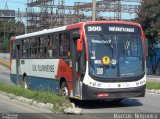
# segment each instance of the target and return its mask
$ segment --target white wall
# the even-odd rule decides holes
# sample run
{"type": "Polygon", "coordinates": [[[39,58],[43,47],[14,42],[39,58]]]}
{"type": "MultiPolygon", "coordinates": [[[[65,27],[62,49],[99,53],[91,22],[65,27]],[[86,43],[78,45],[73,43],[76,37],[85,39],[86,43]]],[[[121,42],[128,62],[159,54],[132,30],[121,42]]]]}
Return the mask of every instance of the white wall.
{"type": "Polygon", "coordinates": [[[10,53],[0,53],[0,58],[5,59],[9,59],[10,57],[10,53]]]}

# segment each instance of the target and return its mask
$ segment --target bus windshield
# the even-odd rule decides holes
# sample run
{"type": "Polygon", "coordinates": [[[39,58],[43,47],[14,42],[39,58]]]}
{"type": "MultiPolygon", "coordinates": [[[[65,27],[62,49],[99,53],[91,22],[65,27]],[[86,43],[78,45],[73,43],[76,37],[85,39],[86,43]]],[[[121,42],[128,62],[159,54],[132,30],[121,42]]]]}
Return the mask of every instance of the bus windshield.
{"type": "Polygon", "coordinates": [[[143,62],[143,53],[142,40],[140,35],[119,35],[112,34],[114,35],[96,34],[90,34],[88,35],[87,36],[88,45],[89,59],[89,71],[92,76],[94,76],[102,78],[121,78],[138,76],[144,73],[143,62]]]}

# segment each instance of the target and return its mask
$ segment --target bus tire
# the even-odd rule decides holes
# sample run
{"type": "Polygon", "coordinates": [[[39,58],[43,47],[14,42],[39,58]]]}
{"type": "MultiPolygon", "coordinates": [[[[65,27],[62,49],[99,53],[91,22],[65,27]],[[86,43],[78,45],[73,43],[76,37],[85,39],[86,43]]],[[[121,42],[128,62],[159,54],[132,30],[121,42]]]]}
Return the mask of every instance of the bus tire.
{"type": "Polygon", "coordinates": [[[28,78],[29,77],[25,76],[23,78],[23,87],[26,89],[28,89],[28,78]]]}
{"type": "Polygon", "coordinates": [[[63,81],[61,85],[61,91],[60,91],[62,96],[67,97],[69,97],[69,93],[67,85],[65,81],[63,81]]]}

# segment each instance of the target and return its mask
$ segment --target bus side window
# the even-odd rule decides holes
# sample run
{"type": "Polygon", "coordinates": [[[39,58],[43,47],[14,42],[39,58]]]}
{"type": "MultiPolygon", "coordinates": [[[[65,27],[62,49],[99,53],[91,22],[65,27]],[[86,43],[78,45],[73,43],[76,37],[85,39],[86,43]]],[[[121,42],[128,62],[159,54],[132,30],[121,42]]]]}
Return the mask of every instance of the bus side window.
{"type": "Polygon", "coordinates": [[[44,49],[43,53],[43,57],[48,57],[47,54],[48,56],[47,47],[47,40],[49,40],[45,37],[44,36],[43,45],[43,51],[44,49]]]}
{"type": "Polygon", "coordinates": [[[27,58],[31,57],[30,56],[30,48],[29,50],[30,44],[29,39],[26,39],[26,44],[27,54],[27,58]]]}
{"type": "Polygon", "coordinates": [[[41,45],[41,41],[40,37],[37,37],[37,54],[39,59],[40,57],[40,51],[41,45]]]}
{"type": "Polygon", "coordinates": [[[59,40],[58,42],[59,39],[58,34],[54,34],[52,37],[52,45],[51,43],[52,49],[52,56],[56,58],[58,57],[58,51],[57,53],[58,49],[58,44],[59,40]]]}
{"type": "Polygon", "coordinates": [[[40,37],[40,53],[39,51],[40,58],[43,58],[45,56],[44,51],[45,49],[44,48],[45,38],[44,37],[40,37]]]}
{"type": "Polygon", "coordinates": [[[22,41],[22,58],[27,58],[27,40],[25,39],[23,40],[22,41]]]}
{"type": "Polygon", "coordinates": [[[59,51],[59,55],[62,57],[69,57],[70,55],[70,41],[69,34],[65,33],[66,34],[60,34],[60,43],[59,41],[60,46],[59,49],[60,47],[59,51]]]}
{"type": "Polygon", "coordinates": [[[51,49],[52,42],[51,37],[53,37],[49,35],[50,36],[47,36],[48,45],[47,43],[48,46],[47,49],[48,47],[48,57],[50,57],[51,59],[52,55],[52,47],[51,49]]]}
{"type": "Polygon", "coordinates": [[[36,58],[37,56],[37,40],[34,38],[33,37],[30,41],[32,42],[30,42],[31,44],[31,58],[36,58]]]}

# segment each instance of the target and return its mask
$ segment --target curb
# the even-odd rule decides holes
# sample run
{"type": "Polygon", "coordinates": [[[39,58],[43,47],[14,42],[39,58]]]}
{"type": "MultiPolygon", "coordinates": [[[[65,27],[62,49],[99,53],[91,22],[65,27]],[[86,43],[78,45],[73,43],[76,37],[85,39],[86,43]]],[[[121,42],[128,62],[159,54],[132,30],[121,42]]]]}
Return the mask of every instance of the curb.
{"type": "Polygon", "coordinates": [[[152,90],[146,89],[147,94],[148,93],[155,94],[160,94],[160,90],[150,89],[152,90]]]}
{"type": "Polygon", "coordinates": [[[66,108],[65,110],[64,108],[64,113],[67,114],[72,114],[81,115],[82,113],[82,109],[80,108],[66,108]]]}
{"type": "Polygon", "coordinates": [[[26,104],[31,105],[35,107],[36,107],[46,110],[53,111],[53,109],[54,105],[50,103],[47,103],[47,104],[39,102],[39,103],[36,101],[32,99],[25,98],[21,96],[17,96],[13,94],[0,91],[0,95],[1,94],[8,97],[12,100],[13,99],[26,104]]]}
{"type": "MultiPolygon", "coordinates": [[[[60,113],[55,111],[57,110],[54,110],[54,107],[58,106],[55,104],[56,105],[49,103],[45,103],[47,104],[40,102],[38,102],[32,99],[25,98],[21,96],[17,96],[11,93],[8,93],[0,91],[0,94],[8,97],[12,100],[12,99],[26,104],[36,107],[41,108],[41,109],[51,111],[55,113],[60,113]]],[[[80,115],[82,114],[82,109],[80,108],[76,108],[74,103],[71,103],[71,106],[69,107],[65,105],[62,105],[63,111],[63,113],[67,114],[71,114],[80,115]]]]}

